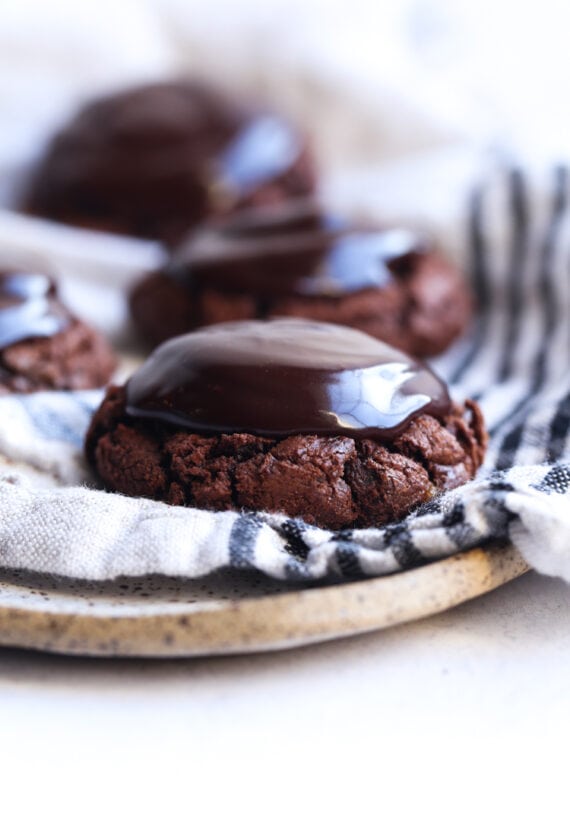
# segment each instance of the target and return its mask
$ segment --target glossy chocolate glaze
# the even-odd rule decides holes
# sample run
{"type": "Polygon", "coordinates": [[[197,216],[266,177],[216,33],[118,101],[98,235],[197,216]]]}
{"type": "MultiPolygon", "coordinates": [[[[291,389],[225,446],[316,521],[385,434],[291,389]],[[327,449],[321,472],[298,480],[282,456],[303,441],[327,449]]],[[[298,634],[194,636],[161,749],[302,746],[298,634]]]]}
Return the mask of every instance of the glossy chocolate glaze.
{"type": "Polygon", "coordinates": [[[352,226],[323,214],[314,202],[291,202],[277,208],[252,209],[220,224],[196,229],[173,256],[165,272],[192,288],[211,287],[219,289],[252,292],[262,296],[290,295],[337,296],[369,288],[383,288],[412,269],[416,255],[426,251],[427,243],[420,235],[405,229],[380,229],[352,226]]]}
{"type": "Polygon", "coordinates": [[[403,353],[359,331],[335,325],[298,319],[281,319],[268,322],[252,321],[221,324],[179,337],[160,346],[126,385],[126,410],[129,415],[169,423],[203,434],[241,432],[278,437],[299,433],[391,440],[405,428],[411,419],[423,412],[442,418],[450,411],[450,400],[446,387],[430,369],[403,353]]]}
{"type": "Polygon", "coordinates": [[[214,166],[214,190],[220,186],[226,194],[238,199],[244,198],[254,190],[286,173],[299,158],[302,148],[302,144],[298,134],[290,124],[280,117],[270,114],[261,114],[256,116],[239,131],[223,151],[214,166]]]}
{"type": "Polygon", "coordinates": [[[51,336],[63,330],[70,323],[69,315],[57,300],[55,284],[50,277],[43,273],[3,270],[0,274],[0,350],[18,342],[30,338],[51,336]]]}

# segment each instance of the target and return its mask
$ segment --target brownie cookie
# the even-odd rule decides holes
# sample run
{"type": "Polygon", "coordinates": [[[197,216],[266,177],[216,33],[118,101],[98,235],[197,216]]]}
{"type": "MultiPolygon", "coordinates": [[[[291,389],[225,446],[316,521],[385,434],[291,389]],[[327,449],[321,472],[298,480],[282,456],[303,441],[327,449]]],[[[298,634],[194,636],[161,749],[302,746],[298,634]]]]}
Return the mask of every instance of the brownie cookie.
{"type": "Polygon", "coordinates": [[[368,333],[416,356],[430,356],[442,352],[466,327],[471,314],[471,302],[466,283],[458,270],[430,246],[426,238],[409,230],[340,224],[323,214],[313,202],[290,202],[275,208],[253,209],[219,223],[198,227],[176,251],[164,269],[150,274],[134,287],[130,300],[132,316],[143,338],[153,345],[201,326],[239,319],[253,319],[293,316],[343,324],[368,333]]]}
{"type": "Polygon", "coordinates": [[[94,416],[86,440],[86,457],[109,489],[180,505],[192,505],[212,510],[245,510],[281,512],[330,529],[380,525],[397,520],[441,490],[453,488],[472,478],[482,461],[487,441],[481,414],[474,401],[462,406],[451,403],[446,387],[431,370],[405,354],[353,329],[303,320],[286,319],[267,322],[234,322],[191,333],[163,344],[123,387],[111,387],[94,416]]]}
{"type": "Polygon", "coordinates": [[[72,315],[58,299],[54,282],[45,273],[4,270],[0,272],[0,395],[11,393],[25,393],[43,390],[67,390],[100,387],[107,383],[115,367],[115,358],[108,344],[101,335],[72,315]]]}
{"type": "Polygon", "coordinates": [[[274,113],[255,108],[246,101],[236,100],[199,82],[175,81],[142,86],[101,98],[85,106],[66,127],[54,137],[31,180],[24,202],[24,210],[62,222],[173,242],[206,216],[253,204],[262,204],[311,193],[315,182],[312,157],[306,140],[293,125],[274,113]]]}

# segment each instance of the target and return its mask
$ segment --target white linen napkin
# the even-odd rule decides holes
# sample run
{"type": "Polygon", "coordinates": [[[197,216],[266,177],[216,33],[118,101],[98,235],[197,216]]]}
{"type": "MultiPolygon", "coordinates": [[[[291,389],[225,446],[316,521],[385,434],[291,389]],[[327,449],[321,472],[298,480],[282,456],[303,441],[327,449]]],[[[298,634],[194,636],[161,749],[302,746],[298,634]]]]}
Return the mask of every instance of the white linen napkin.
{"type": "Polygon", "coordinates": [[[330,532],[281,515],[236,512],[214,513],[188,508],[177,508],[149,500],[128,498],[96,489],[82,456],[82,439],[92,411],[101,398],[102,392],[48,393],[0,399],[0,453],[9,461],[27,465],[38,476],[50,476],[56,486],[48,487],[7,467],[0,480],[0,565],[92,580],[151,573],[197,577],[223,567],[254,568],[276,578],[308,581],[334,575],[348,578],[389,573],[409,568],[497,539],[510,539],[537,570],[570,579],[570,285],[568,274],[570,239],[570,171],[561,166],[534,177],[516,168],[499,171],[470,198],[465,260],[481,305],[479,320],[470,335],[435,363],[457,397],[475,394],[482,406],[492,435],[489,453],[479,479],[429,502],[402,522],[381,528],[330,532]]]}

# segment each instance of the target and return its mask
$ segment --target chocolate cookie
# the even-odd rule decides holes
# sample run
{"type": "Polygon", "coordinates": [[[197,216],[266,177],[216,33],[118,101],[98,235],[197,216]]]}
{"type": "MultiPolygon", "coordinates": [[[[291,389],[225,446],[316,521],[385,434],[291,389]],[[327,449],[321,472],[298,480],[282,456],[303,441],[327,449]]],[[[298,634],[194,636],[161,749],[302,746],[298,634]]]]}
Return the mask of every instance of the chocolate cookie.
{"type": "Polygon", "coordinates": [[[99,99],[85,106],[68,125],[54,137],[31,180],[24,202],[24,210],[59,221],[171,242],[207,216],[249,205],[273,202],[310,193],[314,187],[313,160],[306,140],[292,124],[274,113],[260,110],[197,82],[181,81],[142,86],[99,99]]]}
{"type": "Polygon", "coordinates": [[[174,504],[193,505],[212,510],[242,509],[285,513],[328,528],[378,525],[397,520],[439,491],[457,486],[472,478],[482,460],[487,442],[478,405],[467,401],[465,408],[451,403],[446,387],[427,366],[358,331],[324,323],[286,319],[267,322],[239,322],[224,324],[174,339],[160,346],[124,387],[111,387],[93,419],[86,441],[86,456],[108,488],[130,495],[141,495],[174,504]]]}
{"type": "Polygon", "coordinates": [[[0,272],[0,395],[14,392],[25,393],[43,390],[67,390],[100,387],[107,383],[115,367],[115,358],[108,344],[101,335],[73,316],[58,299],[54,282],[45,273],[4,270],[0,272]]]}
{"type": "Polygon", "coordinates": [[[431,246],[425,237],[406,229],[384,229],[340,223],[323,214],[314,203],[290,203],[275,208],[253,209],[216,224],[196,228],[174,254],[165,269],[150,274],[134,288],[130,300],[132,316],[144,339],[153,345],[198,327],[232,320],[294,316],[342,324],[359,329],[417,356],[438,355],[465,329],[472,312],[467,286],[459,271],[431,246]]]}

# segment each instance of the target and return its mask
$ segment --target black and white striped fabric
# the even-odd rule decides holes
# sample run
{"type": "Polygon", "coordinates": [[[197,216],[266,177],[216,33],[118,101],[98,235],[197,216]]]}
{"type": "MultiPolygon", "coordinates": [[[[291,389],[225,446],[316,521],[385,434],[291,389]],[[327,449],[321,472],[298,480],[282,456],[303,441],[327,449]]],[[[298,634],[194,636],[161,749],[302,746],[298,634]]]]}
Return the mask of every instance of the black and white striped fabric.
{"type": "Polygon", "coordinates": [[[570,415],[570,181],[568,168],[560,167],[553,170],[546,186],[516,170],[507,171],[490,185],[475,192],[471,204],[469,239],[472,279],[481,309],[478,324],[466,350],[445,374],[459,396],[472,396],[480,402],[491,434],[491,442],[485,470],[557,461],[570,457],[568,438],[570,415]]]}
{"type": "Polygon", "coordinates": [[[96,580],[151,573],[197,577],[225,567],[256,569],[273,577],[307,582],[332,576],[355,578],[403,571],[497,539],[510,539],[537,570],[570,578],[570,169],[561,166],[536,177],[518,170],[506,170],[475,192],[470,203],[468,260],[481,312],[471,335],[435,364],[458,398],[474,396],[481,404],[492,436],[488,455],[478,479],[429,503],[399,523],[381,528],[329,532],[283,516],[260,513],[213,513],[105,493],[85,485],[89,480],[81,454],[80,440],[101,393],[47,394],[0,400],[0,452],[9,460],[29,465],[41,474],[54,476],[61,486],[39,486],[8,470],[0,480],[0,566],[96,580]]]}

